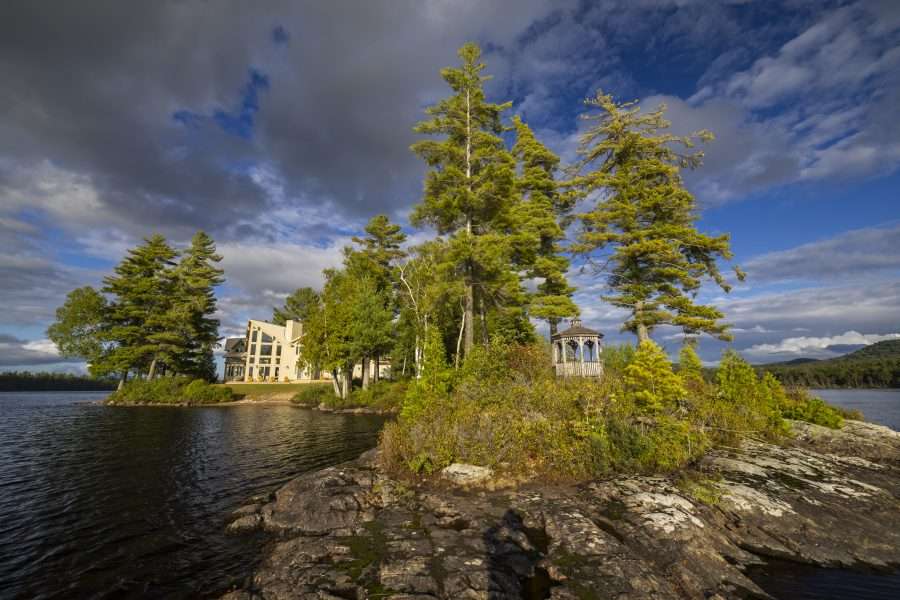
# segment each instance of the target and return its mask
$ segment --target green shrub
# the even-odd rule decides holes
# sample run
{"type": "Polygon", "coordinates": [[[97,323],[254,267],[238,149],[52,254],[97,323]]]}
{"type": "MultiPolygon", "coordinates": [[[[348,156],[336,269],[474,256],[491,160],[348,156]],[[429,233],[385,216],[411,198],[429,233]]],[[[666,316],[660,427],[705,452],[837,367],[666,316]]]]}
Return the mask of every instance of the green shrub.
{"type": "Polygon", "coordinates": [[[625,368],[630,364],[634,357],[636,351],[634,347],[629,344],[623,344],[619,345],[612,345],[603,347],[601,358],[603,362],[604,371],[613,375],[624,373],[625,368]]]}
{"type": "Polygon", "coordinates": [[[292,403],[308,407],[315,407],[324,402],[327,402],[329,398],[334,398],[333,384],[329,383],[310,383],[303,386],[291,399],[292,403]]]}
{"type": "Polygon", "coordinates": [[[404,381],[395,381],[380,380],[369,385],[367,389],[359,389],[352,392],[349,399],[348,404],[357,407],[367,407],[387,411],[393,411],[399,409],[407,392],[408,383],[404,381]]]}
{"type": "Polygon", "coordinates": [[[678,375],[681,377],[687,387],[691,388],[699,386],[704,383],[702,363],[692,344],[684,344],[679,353],[678,375]]]}
{"type": "Polygon", "coordinates": [[[669,472],[684,468],[714,446],[737,444],[747,436],[779,441],[790,433],[783,416],[838,426],[840,415],[819,400],[785,391],[773,376],[758,378],[752,367],[733,351],[724,354],[714,382],[705,381],[693,348],[682,353],[682,377],[675,373],[663,350],[651,342],[642,343],[636,351],[626,346],[604,354],[616,367],[605,366],[602,379],[577,378],[557,379],[552,372],[545,349],[537,345],[519,346],[497,342],[473,351],[458,372],[449,369],[441,351],[426,358],[427,367],[421,379],[410,384],[399,419],[384,428],[381,440],[381,459],[386,467],[402,472],[431,474],[454,462],[474,463],[514,476],[577,479],[619,472],[642,473],[669,472]]]}
{"type": "Polygon", "coordinates": [[[125,384],[122,389],[111,394],[106,401],[110,404],[185,404],[190,405],[219,403],[233,400],[233,393],[230,387],[212,385],[201,379],[192,380],[186,377],[161,377],[153,380],[133,380],[125,384]]]}
{"type": "Polygon", "coordinates": [[[642,411],[654,413],[677,406],[687,395],[681,378],[673,372],[671,364],[662,349],[652,341],[644,341],[639,346],[632,361],[624,368],[624,380],[626,397],[633,402],[642,411]]]}
{"type": "Polygon", "coordinates": [[[820,398],[813,396],[804,389],[792,389],[786,393],[782,406],[781,412],[785,418],[809,422],[831,428],[840,428],[843,424],[843,418],[838,409],[827,404],[820,398]]]}

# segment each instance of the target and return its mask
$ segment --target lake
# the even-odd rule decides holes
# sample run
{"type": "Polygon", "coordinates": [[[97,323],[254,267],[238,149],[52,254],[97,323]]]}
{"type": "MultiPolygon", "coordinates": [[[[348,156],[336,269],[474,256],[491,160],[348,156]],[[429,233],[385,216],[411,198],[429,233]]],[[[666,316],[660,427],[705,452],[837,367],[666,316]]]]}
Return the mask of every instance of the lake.
{"type": "MultiPolygon", "coordinates": [[[[262,557],[259,538],[224,536],[225,517],[255,494],[268,493],[297,474],[348,460],[374,445],[384,419],[371,416],[326,414],[287,406],[171,407],[107,407],[97,404],[107,394],[78,392],[0,394],[0,598],[192,598],[215,597],[243,581],[262,557]]],[[[900,576],[880,576],[774,564],[756,574],[758,581],[777,598],[867,599],[900,597],[900,576]]],[[[869,419],[900,429],[900,390],[828,390],[816,392],[835,404],[862,410],[869,419]]]]}
{"type": "Polygon", "coordinates": [[[854,390],[832,389],[810,390],[810,391],[828,402],[845,408],[860,410],[868,421],[885,425],[900,432],[900,389],[866,389],[854,390]]]}
{"type": "Polygon", "coordinates": [[[193,408],[149,407],[108,407],[97,404],[107,393],[65,392],[0,393],[0,597],[21,598],[193,598],[218,596],[248,575],[261,557],[258,539],[224,536],[225,517],[254,495],[272,491],[297,474],[352,459],[377,443],[382,417],[326,414],[287,406],[244,406],[193,408]]]}

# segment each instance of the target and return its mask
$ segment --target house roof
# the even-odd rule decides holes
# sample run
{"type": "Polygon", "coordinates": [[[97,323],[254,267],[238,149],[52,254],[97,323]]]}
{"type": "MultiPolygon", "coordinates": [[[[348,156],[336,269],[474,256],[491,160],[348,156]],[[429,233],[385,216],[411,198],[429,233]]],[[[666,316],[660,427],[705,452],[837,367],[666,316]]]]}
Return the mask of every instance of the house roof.
{"type": "Polygon", "coordinates": [[[235,338],[226,338],[225,343],[224,349],[226,353],[240,352],[244,351],[242,347],[245,340],[239,336],[235,338]]]}
{"type": "Polygon", "coordinates": [[[580,319],[571,319],[571,324],[569,328],[553,335],[551,339],[557,339],[567,337],[603,337],[603,334],[595,330],[582,326],[580,319]]]}

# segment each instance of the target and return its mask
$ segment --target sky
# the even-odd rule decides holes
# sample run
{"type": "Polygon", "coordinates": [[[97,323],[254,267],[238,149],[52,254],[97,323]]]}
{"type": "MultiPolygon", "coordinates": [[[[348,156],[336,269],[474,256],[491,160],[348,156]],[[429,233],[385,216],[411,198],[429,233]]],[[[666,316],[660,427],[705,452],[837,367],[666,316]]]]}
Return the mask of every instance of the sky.
{"type": "MultiPolygon", "coordinates": [[[[140,238],[159,232],[182,248],[198,228],[209,232],[219,244],[227,283],[218,290],[222,336],[240,335],[248,318],[266,319],[295,287],[321,285],[321,269],[340,263],[340,249],[377,213],[402,223],[415,242],[431,234],[409,227],[408,212],[421,198],[424,165],[409,149],[425,108],[449,92],[438,71],[457,62],[456,48],[470,40],[483,46],[489,100],[514,103],[507,116],[520,115],[566,163],[575,160],[585,100],[599,89],[651,109],[664,102],[674,133],[710,129],[717,138],[705,147],[705,165],[684,176],[699,205],[701,231],[730,234],[736,263],[749,275],[728,294],[706,286],[700,298],[722,308],[735,334],[731,346],[755,363],[806,357],[826,358],[900,333],[900,1],[804,1],[624,0],[620,2],[414,0],[308,2],[170,1],[127,3],[115,0],[54,3],[8,0],[0,4],[0,345],[0,369],[82,371],[81,360],[61,358],[45,333],[69,290],[98,283],[140,238]]],[[[619,331],[625,315],[602,301],[603,279],[575,264],[571,272],[584,322],[604,332],[608,344],[632,339],[619,331]]],[[[653,337],[673,354],[681,344],[677,330],[662,328],[653,337]]],[[[711,365],[728,344],[704,338],[700,356],[711,365]]]]}

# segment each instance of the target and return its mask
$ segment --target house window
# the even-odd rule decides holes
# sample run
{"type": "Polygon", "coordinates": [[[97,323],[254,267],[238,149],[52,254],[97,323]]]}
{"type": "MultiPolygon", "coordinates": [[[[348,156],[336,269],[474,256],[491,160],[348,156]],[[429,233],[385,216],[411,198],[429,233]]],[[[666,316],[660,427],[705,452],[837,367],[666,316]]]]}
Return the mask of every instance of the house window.
{"type": "Polygon", "coordinates": [[[272,343],[274,340],[274,338],[268,334],[262,333],[262,342],[265,343],[272,343]]]}
{"type": "Polygon", "coordinates": [[[248,371],[249,377],[253,378],[253,367],[249,367],[248,371]]]}
{"type": "Polygon", "coordinates": [[[277,367],[275,367],[274,371],[274,375],[275,379],[277,379],[279,375],[279,368],[277,367]]]}
{"type": "Polygon", "coordinates": [[[272,345],[270,344],[263,344],[261,347],[260,354],[266,356],[270,356],[272,353],[272,345]]]}
{"type": "Polygon", "coordinates": [[[271,358],[269,357],[260,357],[259,363],[262,364],[270,364],[271,362],[271,358]]]}
{"type": "Polygon", "coordinates": [[[255,330],[253,330],[251,336],[251,340],[252,342],[256,342],[257,340],[257,333],[259,333],[255,330]]]}
{"type": "Polygon", "coordinates": [[[282,352],[282,346],[279,344],[278,343],[275,347],[277,356],[281,356],[282,352]]]}

